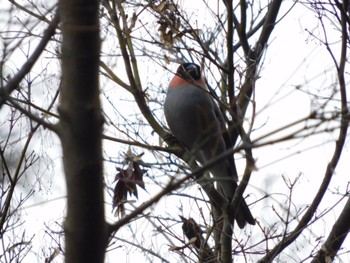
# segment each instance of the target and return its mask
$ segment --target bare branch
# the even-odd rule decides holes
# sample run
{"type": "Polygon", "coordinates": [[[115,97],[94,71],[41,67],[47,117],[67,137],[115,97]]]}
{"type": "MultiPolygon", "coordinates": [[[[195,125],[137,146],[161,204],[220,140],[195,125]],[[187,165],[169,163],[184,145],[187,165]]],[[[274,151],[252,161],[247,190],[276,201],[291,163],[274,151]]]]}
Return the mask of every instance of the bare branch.
{"type": "Polygon", "coordinates": [[[60,12],[56,11],[55,15],[45,31],[42,38],[40,42],[32,54],[15,76],[10,79],[7,83],[6,86],[0,89],[0,109],[5,102],[9,97],[12,92],[18,87],[20,83],[23,79],[30,71],[44,50],[46,46],[51,39],[54,34],[59,22],[59,13],[60,12]]]}
{"type": "MultiPolygon", "coordinates": [[[[308,209],[294,230],[290,232],[286,238],[280,242],[262,258],[259,262],[270,262],[282,251],[295,240],[296,240],[303,230],[307,227],[315,212],[321,202],[324,195],[327,190],[341,156],[347,135],[347,132],[350,120],[348,113],[346,86],[344,74],[345,74],[345,68],[347,44],[347,27],[346,20],[342,18],[342,44],[340,62],[339,66],[335,65],[338,71],[338,79],[340,88],[341,102],[341,113],[340,128],[332,158],[328,165],[322,182],[317,193],[308,209]]],[[[330,256],[334,258],[335,254],[335,250],[339,249],[344,237],[344,233],[348,233],[346,229],[350,228],[349,222],[348,220],[349,214],[343,214],[342,219],[337,220],[336,224],[333,228],[328,240],[327,245],[331,247],[325,249],[321,249],[319,256],[330,256]],[[330,254],[325,255],[324,252],[330,252],[330,254]],[[346,232],[343,232],[345,227],[346,232]],[[333,239],[336,235],[336,240],[333,239]],[[342,222],[346,219],[345,223],[342,222]]],[[[349,208],[347,204],[343,212],[346,213],[349,208]]]]}

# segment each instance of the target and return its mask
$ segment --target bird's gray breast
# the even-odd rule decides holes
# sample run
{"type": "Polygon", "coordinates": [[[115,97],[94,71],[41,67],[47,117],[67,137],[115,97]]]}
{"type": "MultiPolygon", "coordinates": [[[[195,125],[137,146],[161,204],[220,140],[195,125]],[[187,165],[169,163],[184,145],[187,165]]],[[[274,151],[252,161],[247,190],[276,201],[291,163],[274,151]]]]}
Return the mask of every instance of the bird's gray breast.
{"type": "Polygon", "coordinates": [[[200,88],[195,86],[184,86],[169,89],[164,106],[165,114],[169,127],[177,139],[184,144],[184,146],[190,150],[192,150],[194,146],[201,142],[210,134],[217,133],[220,129],[214,110],[214,103],[209,94],[200,88]]]}

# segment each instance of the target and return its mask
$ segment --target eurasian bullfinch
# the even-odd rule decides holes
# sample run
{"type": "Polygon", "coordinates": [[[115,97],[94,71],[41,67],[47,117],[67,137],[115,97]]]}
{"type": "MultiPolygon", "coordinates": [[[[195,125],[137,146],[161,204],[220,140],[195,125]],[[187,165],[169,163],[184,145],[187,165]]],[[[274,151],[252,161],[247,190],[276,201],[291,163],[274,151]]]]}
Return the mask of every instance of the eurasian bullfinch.
{"type": "MultiPolygon", "coordinates": [[[[195,160],[199,161],[203,165],[217,156],[232,148],[232,144],[223,117],[219,108],[212,97],[209,93],[204,76],[199,65],[192,63],[185,63],[179,66],[175,75],[169,84],[164,107],[165,116],[170,129],[173,134],[182,145],[193,155],[195,160]]],[[[217,183],[218,190],[225,195],[228,201],[232,201],[237,186],[238,178],[233,155],[229,154],[227,157],[216,163],[208,169],[217,183]]],[[[255,221],[244,199],[242,197],[238,208],[234,215],[239,227],[243,228],[246,223],[255,225],[255,221]]]]}

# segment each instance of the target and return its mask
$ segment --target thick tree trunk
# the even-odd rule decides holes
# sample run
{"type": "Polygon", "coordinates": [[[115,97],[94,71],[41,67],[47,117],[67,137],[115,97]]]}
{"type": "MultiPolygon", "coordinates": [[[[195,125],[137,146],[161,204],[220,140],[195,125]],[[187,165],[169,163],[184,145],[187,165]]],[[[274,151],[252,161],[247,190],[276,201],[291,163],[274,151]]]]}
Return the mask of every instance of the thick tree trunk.
{"type": "Polygon", "coordinates": [[[103,262],[106,242],[106,224],[104,218],[104,209],[103,194],[101,137],[102,131],[102,118],[99,97],[99,82],[98,78],[100,45],[98,12],[99,8],[97,0],[86,0],[82,1],[72,0],[61,0],[59,4],[62,26],[63,39],[62,44],[62,83],[60,113],[59,133],[62,143],[64,168],[67,186],[67,217],[65,223],[65,248],[66,262],[72,263],[87,262],[103,262]]]}

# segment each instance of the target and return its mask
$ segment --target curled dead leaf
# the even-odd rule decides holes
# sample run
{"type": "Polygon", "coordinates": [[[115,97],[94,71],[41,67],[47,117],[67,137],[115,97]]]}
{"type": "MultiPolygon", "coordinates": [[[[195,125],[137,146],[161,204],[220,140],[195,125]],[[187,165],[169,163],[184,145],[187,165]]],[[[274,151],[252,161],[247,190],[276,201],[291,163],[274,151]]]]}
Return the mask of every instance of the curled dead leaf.
{"type": "Polygon", "coordinates": [[[116,214],[122,217],[125,215],[125,209],[124,205],[129,202],[127,197],[132,195],[138,198],[138,186],[145,190],[146,190],[144,181],[143,180],[143,176],[148,172],[140,166],[145,166],[145,165],[141,158],[143,154],[137,155],[132,154],[131,150],[129,149],[124,158],[124,162],[122,164],[123,168],[117,168],[117,173],[114,182],[116,182],[114,189],[112,209],[118,208],[116,210],[116,214]]]}

